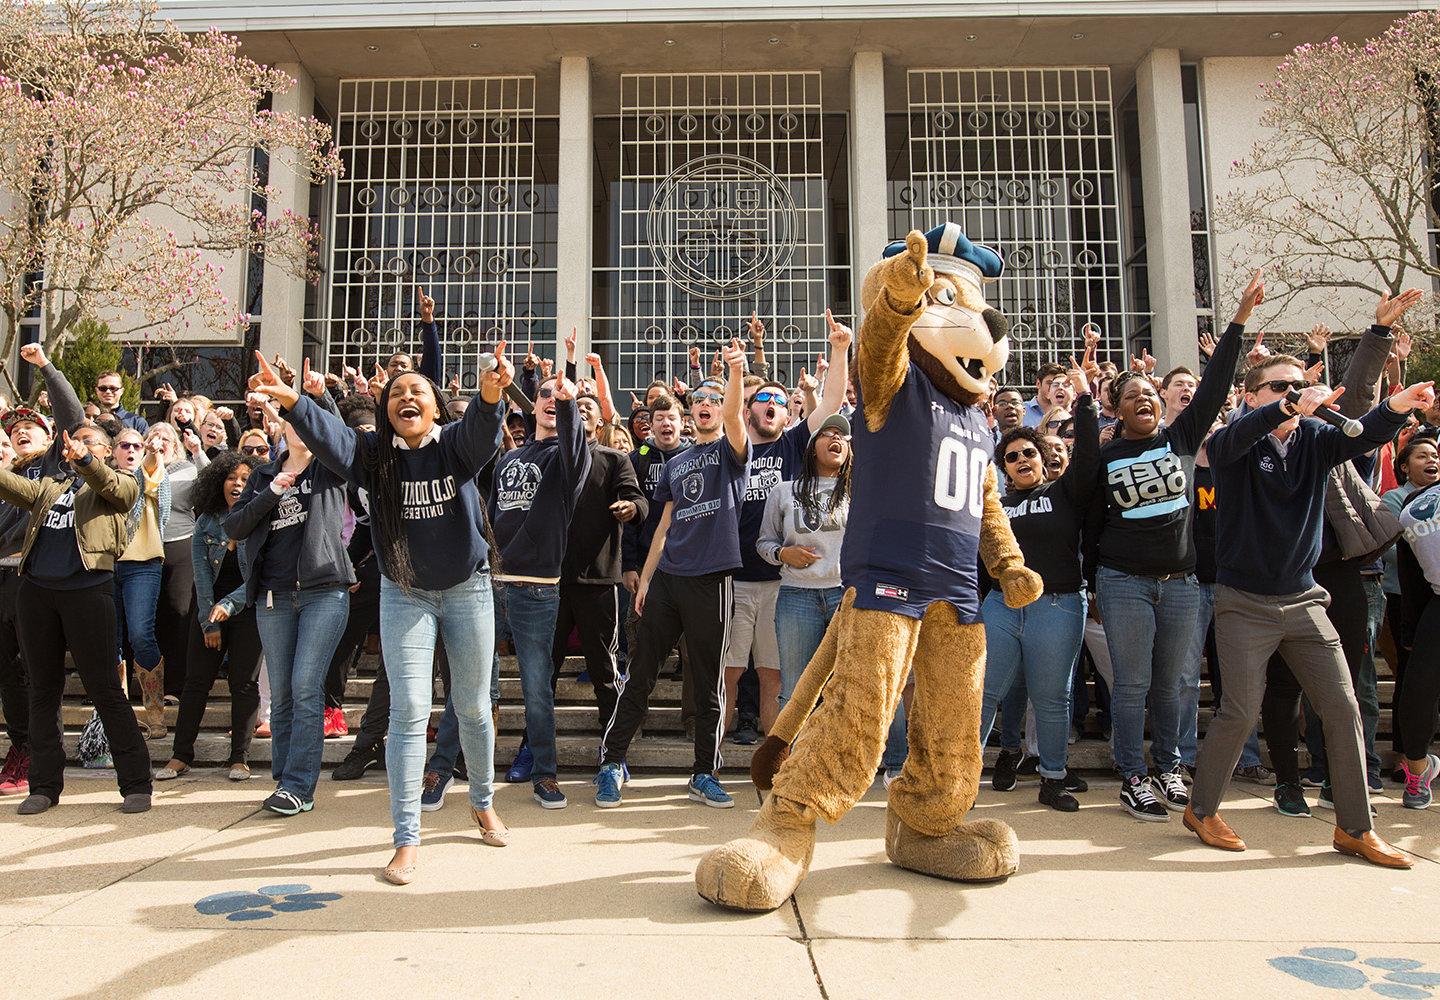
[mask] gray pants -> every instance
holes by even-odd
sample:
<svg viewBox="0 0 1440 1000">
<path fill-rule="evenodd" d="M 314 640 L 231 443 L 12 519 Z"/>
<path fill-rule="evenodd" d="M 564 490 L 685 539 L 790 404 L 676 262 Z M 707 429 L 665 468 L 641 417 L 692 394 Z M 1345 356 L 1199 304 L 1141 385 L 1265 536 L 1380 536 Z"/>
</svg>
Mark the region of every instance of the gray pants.
<svg viewBox="0 0 1440 1000">
<path fill-rule="evenodd" d="M 1191 795 L 1192 809 L 1199 818 L 1216 814 L 1246 740 L 1258 720 L 1265 688 L 1267 661 L 1278 649 L 1322 720 L 1326 735 L 1337 826 L 1352 833 L 1371 829 L 1371 823 L 1359 710 L 1338 634 L 1325 613 L 1330 595 L 1320 586 L 1298 594 L 1271 597 L 1217 584 L 1215 592 L 1215 626 L 1218 657 L 1225 666 L 1225 681 L 1218 713 L 1208 729 L 1197 758 L 1197 771 Z"/>
</svg>

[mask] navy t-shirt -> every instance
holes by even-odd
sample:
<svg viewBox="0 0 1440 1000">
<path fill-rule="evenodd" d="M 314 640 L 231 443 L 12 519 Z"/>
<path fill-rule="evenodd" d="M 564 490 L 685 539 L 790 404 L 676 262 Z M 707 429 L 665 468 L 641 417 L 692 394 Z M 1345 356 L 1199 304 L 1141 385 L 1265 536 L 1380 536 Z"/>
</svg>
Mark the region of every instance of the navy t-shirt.
<svg viewBox="0 0 1440 1000">
<path fill-rule="evenodd" d="M 25 566 L 26 575 L 39 585 L 52 589 L 71 590 L 97 585 L 110 579 L 112 575 L 108 570 L 88 570 L 81 559 L 74 521 L 74 501 L 82 480 L 76 477 L 45 512 L 29 552 Z"/>
<path fill-rule="evenodd" d="M 666 462 L 663 475 L 655 493 L 655 501 L 661 505 L 673 501 L 670 524 L 658 568 L 667 573 L 680 576 L 696 576 L 736 570 L 742 564 L 739 539 L 739 511 L 745 493 L 750 453 L 749 443 L 744 460 L 737 457 L 723 433 L 720 438 L 707 444 L 697 444 Z"/>
<path fill-rule="evenodd" d="M 841 556 L 842 584 L 856 589 L 854 607 L 922 617 L 931 602 L 947 601 L 956 607 L 961 624 L 979 622 L 978 552 L 986 479 L 993 454 L 990 429 L 979 407 L 960 405 L 939 392 L 913 361 L 879 431 L 871 431 L 866 424 L 862 394 L 852 426 L 854 454 L 850 516 Z"/>
<path fill-rule="evenodd" d="M 313 462 L 280 497 L 272 513 L 269 532 L 260 555 L 260 571 L 261 591 L 277 591 L 292 592 L 297 589 L 299 574 L 298 565 L 313 492 Z"/>
<path fill-rule="evenodd" d="M 771 581 L 780 579 L 780 568 L 759 557 L 756 545 L 763 524 L 766 501 L 772 489 L 779 483 L 794 480 L 798 476 L 810 435 L 807 421 L 802 420 L 774 441 L 761 443 L 752 441 L 748 480 L 739 517 L 739 537 L 743 566 L 734 573 L 734 579 L 741 581 Z"/>
</svg>

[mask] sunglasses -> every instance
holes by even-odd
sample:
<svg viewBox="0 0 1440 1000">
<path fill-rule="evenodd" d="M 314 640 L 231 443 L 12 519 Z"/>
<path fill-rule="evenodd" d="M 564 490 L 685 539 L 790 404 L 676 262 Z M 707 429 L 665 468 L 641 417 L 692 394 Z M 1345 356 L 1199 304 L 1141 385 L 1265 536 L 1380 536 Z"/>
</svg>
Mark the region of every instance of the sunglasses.
<svg viewBox="0 0 1440 1000">
<path fill-rule="evenodd" d="M 118 385 L 97 385 L 97 391 L 102 392 L 117 392 L 121 391 L 122 387 Z"/>
<path fill-rule="evenodd" d="M 1047 429 L 1054 430 L 1058 430 L 1065 426 L 1069 421 L 1062 419 L 1060 420 L 1055 420 L 1047 421 L 1046 424 Z"/>
<path fill-rule="evenodd" d="M 717 403 L 722 402 L 723 398 L 721 394 L 710 392 L 694 392 L 691 397 L 693 402 L 713 402 Z"/>
<path fill-rule="evenodd" d="M 1301 391 L 1307 388 L 1311 387 L 1312 383 L 1302 380 L 1291 381 L 1287 380 L 1273 380 L 1262 383 L 1260 387 L 1266 388 L 1275 393 L 1284 393 L 1290 390 Z"/>
<path fill-rule="evenodd" d="M 752 403 L 773 403 L 785 406 L 788 406 L 788 400 L 785 395 L 774 391 L 762 391 L 756 393 L 752 398 Z"/>
<path fill-rule="evenodd" d="M 537 398 L 544 399 L 552 398 L 553 394 L 553 389 L 549 387 L 538 390 Z"/>
<path fill-rule="evenodd" d="M 1035 447 L 1027 447 L 1023 449 L 1005 452 L 1004 459 L 1007 464 L 1016 462 L 1023 458 L 1038 458 L 1041 454 Z"/>
<path fill-rule="evenodd" d="M 270 448 L 267 446 L 243 446 L 240 450 L 242 454 L 254 456 L 269 454 Z"/>
<path fill-rule="evenodd" d="M 137 450 L 142 448 L 143 444 L 139 442 L 123 442 L 115 445 L 116 450 Z"/>
</svg>

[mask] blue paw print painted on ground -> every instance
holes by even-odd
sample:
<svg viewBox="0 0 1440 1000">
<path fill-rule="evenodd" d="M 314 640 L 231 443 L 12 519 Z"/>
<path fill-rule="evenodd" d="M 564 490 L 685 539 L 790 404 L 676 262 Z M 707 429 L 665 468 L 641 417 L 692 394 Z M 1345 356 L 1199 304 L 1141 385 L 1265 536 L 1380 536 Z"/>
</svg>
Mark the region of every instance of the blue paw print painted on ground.
<svg viewBox="0 0 1440 1000">
<path fill-rule="evenodd" d="M 230 891 L 204 897 L 195 904 L 196 910 L 205 916 L 224 915 L 228 921 L 240 922 L 267 919 L 279 913 L 292 913 L 323 909 L 329 903 L 343 898 L 341 894 L 332 892 L 311 892 L 310 886 L 302 884 L 278 884 L 262 887 L 255 891 Z"/>
<path fill-rule="evenodd" d="M 1268 961 L 1277 970 L 1322 988 L 1351 991 L 1366 990 L 1394 1000 L 1427 1000 L 1435 996 L 1435 988 L 1440 986 L 1440 973 L 1421 971 L 1424 963 L 1413 959 L 1386 957 L 1361 958 L 1351 949 L 1324 947 L 1303 948 L 1297 956 L 1281 956 Z"/>
</svg>

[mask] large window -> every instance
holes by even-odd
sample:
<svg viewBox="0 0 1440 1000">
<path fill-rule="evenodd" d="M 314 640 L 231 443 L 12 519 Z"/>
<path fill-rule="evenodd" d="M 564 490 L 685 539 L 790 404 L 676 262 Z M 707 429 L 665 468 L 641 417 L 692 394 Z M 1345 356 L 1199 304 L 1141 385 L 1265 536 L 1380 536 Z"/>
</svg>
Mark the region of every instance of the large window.
<svg viewBox="0 0 1440 1000">
<path fill-rule="evenodd" d="M 822 112 L 819 73 L 634 75 L 622 77 L 621 116 L 595 121 L 595 247 L 593 348 L 603 356 L 616 388 L 631 390 L 686 372 L 688 349 L 701 348 L 706 371 L 717 347 L 734 336 L 744 340 L 752 311 L 767 325 L 766 353 L 775 377 L 790 383 L 825 348 L 825 309 L 847 322 L 852 311 L 849 269 L 849 214 L 845 116 Z"/>
<path fill-rule="evenodd" d="M 1010 381 L 1030 383 L 1039 364 L 1077 351 L 1085 324 L 1098 324 L 1108 352 L 1119 358 L 1132 324 L 1124 285 L 1115 123 L 1108 69 L 1082 67 L 1049 69 L 963 69 L 913 70 L 908 74 L 907 123 L 902 135 L 903 155 L 891 155 L 891 224 L 925 230 L 946 221 L 958 222 L 972 239 L 995 246 L 1006 259 L 1006 273 L 991 293 L 992 301 L 1012 320 Z"/>
</svg>

